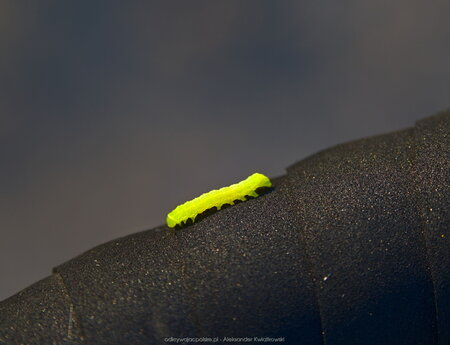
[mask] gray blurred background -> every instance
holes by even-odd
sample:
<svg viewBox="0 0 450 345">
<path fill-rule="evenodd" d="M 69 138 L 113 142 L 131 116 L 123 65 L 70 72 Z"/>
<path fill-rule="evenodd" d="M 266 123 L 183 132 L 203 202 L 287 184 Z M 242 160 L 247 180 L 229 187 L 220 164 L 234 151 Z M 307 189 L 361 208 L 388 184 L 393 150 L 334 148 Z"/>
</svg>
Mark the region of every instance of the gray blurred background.
<svg viewBox="0 0 450 345">
<path fill-rule="evenodd" d="M 0 301 L 50 273 L 53 267 L 103 242 L 162 224 L 168 211 L 178 204 L 205 191 L 237 181 L 256 171 L 272 176 L 283 174 L 287 166 L 331 145 L 413 125 L 416 120 L 449 107 L 450 84 L 450 1 L 409 0 L 391 1 L 167 1 L 151 2 L 129 1 L 0 1 Z"/>
</svg>

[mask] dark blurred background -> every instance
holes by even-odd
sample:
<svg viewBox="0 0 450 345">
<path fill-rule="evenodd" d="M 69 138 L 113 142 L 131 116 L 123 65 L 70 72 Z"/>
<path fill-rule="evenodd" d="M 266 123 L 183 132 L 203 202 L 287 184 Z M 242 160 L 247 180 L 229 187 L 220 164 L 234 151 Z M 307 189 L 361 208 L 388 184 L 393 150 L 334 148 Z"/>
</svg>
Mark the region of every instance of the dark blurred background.
<svg viewBox="0 0 450 345">
<path fill-rule="evenodd" d="M 272 176 L 283 174 L 286 166 L 331 145 L 413 125 L 415 121 L 449 107 L 450 75 L 450 1 L 407 0 L 393 1 L 161 1 L 157 2 L 125 1 L 30 1 L 0 0 L 0 301 L 50 273 L 51 268 L 100 243 L 162 224 L 168 211 L 180 203 L 205 191 L 241 180 L 256 171 Z"/>
</svg>

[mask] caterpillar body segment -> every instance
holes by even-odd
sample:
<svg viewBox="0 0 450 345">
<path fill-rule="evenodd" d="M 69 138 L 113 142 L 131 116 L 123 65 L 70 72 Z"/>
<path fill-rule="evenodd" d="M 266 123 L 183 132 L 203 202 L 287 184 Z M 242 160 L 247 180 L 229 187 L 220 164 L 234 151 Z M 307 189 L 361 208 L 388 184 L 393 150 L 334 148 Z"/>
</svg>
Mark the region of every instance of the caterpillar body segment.
<svg viewBox="0 0 450 345">
<path fill-rule="evenodd" d="M 262 174 L 258 173 L 254 173 L 246 179 L 238 183 L 205 193 L 194 199 L 186 202 L 176 208 L 168 214 L 166 220 L 168 227 L 172 228 L 176 226 L 186 225 L 187 221 L 195 222 L 197 216 L 205 213 L 205 211 L 212 209 L 220 210 L 223 206 L 233 205 L 238 202 L 246 201 L 248 197 L 255 198 L 259 195 L 257 191 L 271 188 L 272 184 L 269 178 Z"/>
</svg>

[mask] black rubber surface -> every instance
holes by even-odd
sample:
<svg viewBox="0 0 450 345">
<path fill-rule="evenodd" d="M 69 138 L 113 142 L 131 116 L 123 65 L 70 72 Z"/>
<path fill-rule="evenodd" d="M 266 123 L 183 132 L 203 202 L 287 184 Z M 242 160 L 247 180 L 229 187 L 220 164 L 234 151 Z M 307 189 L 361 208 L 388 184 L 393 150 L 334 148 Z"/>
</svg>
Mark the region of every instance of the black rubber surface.
<svg viewBox="0 0 450 345">
<path fill-rule="evenodd" d="M 419 121 L 414 128 L 340 145 L 312 156 L 288 168 L 286 175 L 273 180 L 275 189 L 264 196 L 227 208 L 183 229 L 173 230 L 164 226 L 125 237 L 99 246 L 56 268 L 52 276 L 24 290 L 0 304 L 0 344 L 164 344 L 165 337 L 283 337 L 288 344 L 433 344 L 448 345 L 450 341 L 450 282 L 449 231 L 450 219 L 448 190 L 450 111 Z"/>
</svg>

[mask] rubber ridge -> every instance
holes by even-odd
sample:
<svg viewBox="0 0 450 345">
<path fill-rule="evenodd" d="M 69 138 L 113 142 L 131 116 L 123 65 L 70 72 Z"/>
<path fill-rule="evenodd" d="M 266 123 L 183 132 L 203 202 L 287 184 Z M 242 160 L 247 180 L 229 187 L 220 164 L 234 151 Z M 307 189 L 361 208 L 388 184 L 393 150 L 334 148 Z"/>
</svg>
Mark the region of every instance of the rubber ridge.
<svg viewBox="0 0 450 345">
<path fill-rule="evenodd" d="M 448 194 L 448 142 L 450 111 L 419 121 L 414 128 L 343 144 L 318 153 L 288 168 L 286 175 L 272 180 L 275 189 L 270 193 L 214 214 L 185 229 L 175 230 L 164 226 L 118 239 L 96 247 L 56 268 L 62 282 L 53 276 L 35 284 L 0 304 L 0 343 L 42 344 L 51 339 L 63 344 L 166 344 L 165 337 L 243 337 L 247 336 L 284 337 L 286 344 L 386 345 L 403 344 L 446 345 L 450 342 L 449 329 L 450 264 L 448 246 L 450 218 Z M 76 321 L 73 325 L 73 338 L 67 338 L 71 304 Z"/>
</svg>

